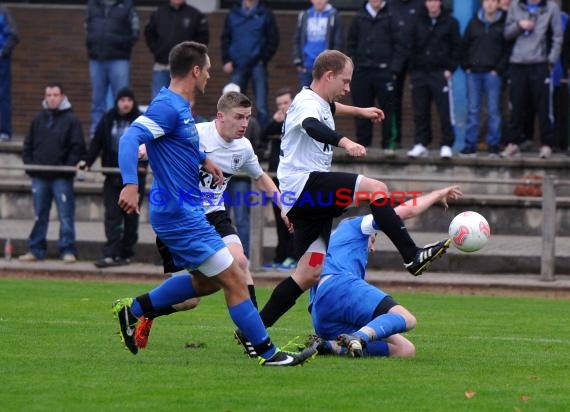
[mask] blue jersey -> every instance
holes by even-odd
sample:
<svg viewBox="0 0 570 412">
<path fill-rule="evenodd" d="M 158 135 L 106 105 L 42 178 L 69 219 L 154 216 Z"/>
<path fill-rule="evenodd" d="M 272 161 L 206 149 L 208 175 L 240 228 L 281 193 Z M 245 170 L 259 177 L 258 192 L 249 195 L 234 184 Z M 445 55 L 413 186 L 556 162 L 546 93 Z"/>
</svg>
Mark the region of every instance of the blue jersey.
<svg viewBox="0 0 570 412">
<path fill-rule="evenodd" d="M 323 268 L 321 273 L 321 277 L 330 276 L 342 276 L 353 277 L 364 279 L 368 258 L 368 241 L 370 236 L 378 231 L 372 215 L 368 215 L 345 219 L 340 223 L 336 229 L 331 235 Z M 310 296 L 310 306 L 315 298 L 318 285 L 311 287 Z"/>
<path fill-rule="evenodd" d="M 135 120 L 120 140 L 119 155 L 119 164 L 124 184 L 137 184 L 137 161 L 138 145 L 145 143 L 150 164 L 155 178 L 149 196 L 151 222 L 164 223 L 168 220 L 177 219 L 183 220 L 188 213 L 193 214 L 200 213 L 201 208 L 199 182 L 199 166 L 205 159 L 205 154 L 199 150 L 199 138 L 189 104 L 182 96 L 167 89 L 163 88 L 150 105 L 146 113 Z"/>
</svg>

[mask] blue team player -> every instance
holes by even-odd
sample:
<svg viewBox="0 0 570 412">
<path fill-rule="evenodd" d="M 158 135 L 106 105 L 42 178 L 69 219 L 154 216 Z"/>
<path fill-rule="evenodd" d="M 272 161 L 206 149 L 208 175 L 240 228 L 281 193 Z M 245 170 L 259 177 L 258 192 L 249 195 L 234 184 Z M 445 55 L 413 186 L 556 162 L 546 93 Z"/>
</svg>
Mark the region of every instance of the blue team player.
<svg viewBox="0 0 570 412">
<path fill-rule="evenodd" d="M 204 152 L 199 151 L 199 139 L 189 104 L 195 90 L 203 93 L 209 77 L 210 61 L 205 45 L 193 42 L 183 42 L 172 48 L 169 57 L 171 81 L 168 89 L 163 88 L 151 103 L 146 113 L 135 120 L 120 140 L 119 151 L 119 164 L 125 187 L 120 194 L 119 205 L 126 213 L 138 213 L 138 194 L 137 157 L 139 145 L 145 144 L 150 165 L 154 173 L 153 192 L 155 198 L 150 199 L 150 222 L 157 235 L 166 245 L 172 254 L 176 266 L 187 268 L 193 275 L 171 277 L 147 294 L 145 298 L 125 298 L 117 300 L 113 305 L 113 311 L 119 321 L 121 338 L 126 347 L 135 355 L 138 351 L 134 333 L 139 318 L 144 314 L 178 303 L 186 298 L 202 296 L 213 293 L 219 287 L 223 288 L 230 316 L 236 325 L 254 345 L 260 357 L 260 364 L 267 366 L 289 366 L 301 364 L 316 353 L 316 349 L 310 348 L 300 353 L 288 353 L 280 350 L 273 345 L 256 309 L 251 301 L 241 268 L 233 258 L 219 235 L 207 221 L 201 204 L 199 184 L 199 165 L 213 175 L 216 184 L 221 185 L 223 178 L 222 170 L 205 156 Z"/>
<path fill-rule="evenodd" d="M 319 353 L 346 355 L 355 357 L 375 356 L 412 357 L 416 354 L 414 345 L 400 333 L 414 328 L 417 320 L 407 309 L 396 303 L 392 297 L 364 280 L 369 251 L 374 253 L 376 237 L 378 229 L 371 214 L 343 220 L 331 236 L 321 277 L 319 283 L 311 288 L 309 308 L 317 338 Z M 458 186 L 450 186 L 430 193 L 395 207 L 395 211 L 403 220 L 420 214 L 436 203 L 441 203 L 447 209 L 447 201 L 460 198 L 462 194 Z"/>
</svg>

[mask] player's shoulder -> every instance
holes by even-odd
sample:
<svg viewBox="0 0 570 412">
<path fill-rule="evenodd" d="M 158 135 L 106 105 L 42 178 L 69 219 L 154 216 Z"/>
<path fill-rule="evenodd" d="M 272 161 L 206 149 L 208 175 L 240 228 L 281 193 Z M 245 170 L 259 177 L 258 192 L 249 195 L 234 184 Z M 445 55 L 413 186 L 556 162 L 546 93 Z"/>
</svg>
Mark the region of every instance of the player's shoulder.
<svg viewBox="0 0 570 412">
<path fill-rule="evenodd" d="M 208 122 L 204 122 L 196 123 L 196 128 L 201 138 L 203 134 L 205 137 L 210 135 L 212 134 L 212 130 L 215 130 L 215 121 L 210 121 Z"/>
</svg>

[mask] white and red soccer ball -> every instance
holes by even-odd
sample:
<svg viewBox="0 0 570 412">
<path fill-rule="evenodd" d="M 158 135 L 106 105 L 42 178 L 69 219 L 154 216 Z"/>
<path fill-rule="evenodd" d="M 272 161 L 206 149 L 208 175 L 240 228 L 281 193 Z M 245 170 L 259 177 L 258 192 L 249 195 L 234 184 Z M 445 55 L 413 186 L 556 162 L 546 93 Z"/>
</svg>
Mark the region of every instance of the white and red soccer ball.
<svg viewBox="0 0 570 412">
<path fill-rule="evenodd" d="M 453 219 L 449 227 L 449 235 L 455 247 L 464 252 L 473 252 L 482 249 L 488 242 L 490 238 L 490 227 L 486 219 L 478 213 L 471 211 L 467 211 L 459 214 Z"/>
</svg>

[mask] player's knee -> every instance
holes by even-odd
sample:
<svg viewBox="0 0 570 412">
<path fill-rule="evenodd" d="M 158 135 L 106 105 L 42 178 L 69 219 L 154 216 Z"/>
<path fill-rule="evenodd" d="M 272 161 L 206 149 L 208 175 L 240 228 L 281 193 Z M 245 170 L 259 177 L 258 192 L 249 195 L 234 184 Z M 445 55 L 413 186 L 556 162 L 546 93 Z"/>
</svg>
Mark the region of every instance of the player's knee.
<svg viewBox="0 0 570 412">
<path fill-rule="evenodd" d="M 249 261 L 245 254 L 241 253 L 234 257 L 238 265 L 243 272 L 247 271 L 249 267 Z"/>
<path fill-rule="evenodd" d="M 371 191 L 375 198 L 382 197 L 387 197 L 388 193 L 388 188 L 386 184 L 380 181 L 374 181 L 372 185 L 371 186 Z"/>
</svg>

